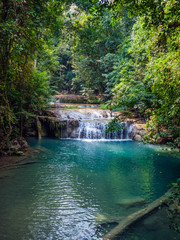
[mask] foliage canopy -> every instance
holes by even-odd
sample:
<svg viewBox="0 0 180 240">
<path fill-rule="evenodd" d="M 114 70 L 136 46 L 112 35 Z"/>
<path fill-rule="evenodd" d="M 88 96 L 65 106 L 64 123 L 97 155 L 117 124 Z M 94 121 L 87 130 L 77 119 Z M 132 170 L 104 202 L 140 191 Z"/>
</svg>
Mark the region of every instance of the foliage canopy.
<svg viewBox="0 0 180 240">
<path fill-rule="evenodd" d="M 4 147 L 8 139 L 23 134 L 29 119 L 38 114 L 46 107 L 53 90 L 86 94 L 92 102 L 106 101 L 111 109 L 134 111 L 139 116 L 146 119 L 152 141 L 156 141 L 159 136 L 166 134 L 178 144 L 180 115 L 179 109 L 180 103 L 180 59 L 179 41 L 180 35 L 180 2 L 175 0 L 142 1 L 126 0 L 100 1 L 96 0 L 88 1 L 74 1 L 50 0 L 46 1 L 26 0 L 1 0 L 0 5 L 0 118 L 0 135 L 1 139 L 0 150 Z"/>
</svg>

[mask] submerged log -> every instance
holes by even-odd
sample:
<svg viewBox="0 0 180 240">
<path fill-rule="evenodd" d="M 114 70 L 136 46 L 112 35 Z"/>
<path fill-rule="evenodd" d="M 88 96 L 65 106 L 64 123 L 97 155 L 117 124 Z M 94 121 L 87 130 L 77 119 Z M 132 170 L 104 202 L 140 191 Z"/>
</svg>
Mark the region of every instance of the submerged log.
<svg viewBox="0 0 180 240">
<path fill-rule="evenodd" d="M 113 218 L 105 218 L 101 220 L 96 220 L 97 222 L 96 226 L 110 224 L 115 223 L 119 224 L 124 218 L 124 217 L 115 218 L 117 217 Z"/>
<path fill-rule="evenodd" d="M 163 204 L 164 204 L 167 199 L 169 194 L 172 193 L 173 189 L 171 188 L 170 190 L 161 197 L 150 204 L 145 208 L 142 209 L 134 213 L 129 215 L 126 217 L 113 229 L 102 238 L 104 240 L 112 240 L 116 238 L 116 237 L 120 235 L 131 225 L 142 218 L 143 217 L 147 215 L 156 209 Z"/>
</svg>

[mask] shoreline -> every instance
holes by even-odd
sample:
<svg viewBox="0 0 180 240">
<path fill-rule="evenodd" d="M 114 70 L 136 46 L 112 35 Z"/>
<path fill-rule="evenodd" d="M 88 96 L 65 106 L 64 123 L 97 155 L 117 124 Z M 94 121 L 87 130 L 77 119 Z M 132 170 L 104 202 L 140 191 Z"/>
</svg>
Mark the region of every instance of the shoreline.
<svg viewBox="0 0 180 240">
<path fill-rule="evenodd" d="M 20 156 L 16 155 L 5 155 L 0 156 L 0 171 L 6 169 L 14 168 L 17 167 L 28 164 L 35 163 L 29 159 L 33 157 L 32 156 L 37 154 L 42 150 L 32 147 L 29 146 L 27 150 L 27 151 L 24 152 L 23 155 Z"/>
</svg>

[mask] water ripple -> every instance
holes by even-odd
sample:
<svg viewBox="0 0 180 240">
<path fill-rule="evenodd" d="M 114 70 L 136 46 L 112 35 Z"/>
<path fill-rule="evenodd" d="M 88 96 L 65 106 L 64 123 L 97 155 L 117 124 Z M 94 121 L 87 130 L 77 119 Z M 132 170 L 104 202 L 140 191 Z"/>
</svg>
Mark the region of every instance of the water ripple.
<svg viewBox="0 0 180 240">
<path fill-rule="evenodd" d="M 160 155 L 157 156 L 157 148 L 150 147 L 145 145 L 140 145 L 132 141 L 120 142 L 101 141 L 97 142 L 76 141 L 42 140 L 36 144 L 41 144 L 44 148 L 48 148 L 50 152 L 48 154 L 44 153 L 36 159 L 40 163 L 27 166 L 28 167 L 24 168 L 10 170 L 10 177 L 0 181 L 0 239 L 7 240 L 21 239 L 26 240 L 88 240 L 99 240 L 108 228 L 106 224 L 104 228 L 98 228 L 97 224 L 99 220 L 106 220 L 125 216 L 135 210 L 131 208 L 121 208 L 120 203 L 125 199 L 130 199 L 138 196 L 144 198 L 147 202 L 151 202 L 165 192 L 167 188 L 166 184 L 170 182 L 179 176 L 180 162 L 174 158 L 172 164 L 170 156 Z"/>
</svg>

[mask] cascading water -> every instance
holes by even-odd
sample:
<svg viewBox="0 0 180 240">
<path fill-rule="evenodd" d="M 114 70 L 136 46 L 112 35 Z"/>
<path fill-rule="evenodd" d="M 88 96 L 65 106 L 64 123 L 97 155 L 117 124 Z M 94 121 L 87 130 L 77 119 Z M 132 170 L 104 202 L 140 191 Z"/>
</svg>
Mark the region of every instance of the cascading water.
<svg viewBox="0 0 180 240">
<path fill-rule="evenodd" d="M 77 130 L 78 134 L 78 138 L 93 139 L 130 139 L 131 137 L 131 124 L 125 123 L 121 123 L 119 124 L 121 128 L 119 131 L 111 132 L 106 132 L 106 131 L 108 127 L 109 118 L 108 120 L 104 120 L 98 121 L 99 120 L 87 121 L 81 121 L 79 122 L 79 126 Z"/>
<path fill-rule="evenodd" d="M 61 138 L 85 139 L 131 139 L 132 131 L 132 123 L 128 122 L 124 123 L 119 123 L 120 127 L 119 131 L 113 132 L 107 132 L 108 124 L 112 119 L 111 112 L 108 110 L 104 110 L 96 108 L 91 108 L 88 104 L 88 106 L 84 105 L 76 109 L 56 109 L 56 116 L 62 120 L 60 121 L 66 122 L 65 126 L 62 130 L 61 134 Z"/>
</svg>

